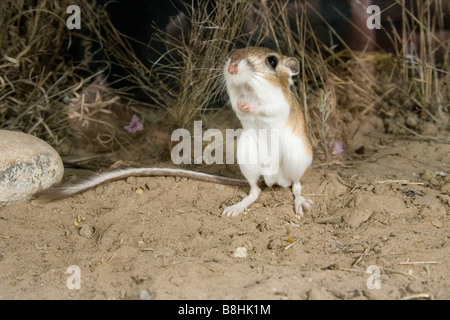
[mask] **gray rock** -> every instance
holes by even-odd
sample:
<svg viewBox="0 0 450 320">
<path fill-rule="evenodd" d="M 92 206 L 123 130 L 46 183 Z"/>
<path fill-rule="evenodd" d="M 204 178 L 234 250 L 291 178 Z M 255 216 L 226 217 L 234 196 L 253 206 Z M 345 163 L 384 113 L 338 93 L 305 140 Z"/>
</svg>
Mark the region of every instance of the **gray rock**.
<svg viewBox="0 0 450 320">
<path fill-rule="evenodd" d="M 43 140 L 27 134 L 19 132 L 4 130 L 0 130 L 0 206 L 27 199 L 36 192 L 48 188 L 53 184 L 61 181 L 64 171 L 62 160 L 56 151 L 48 144 Z"/>
</svg>

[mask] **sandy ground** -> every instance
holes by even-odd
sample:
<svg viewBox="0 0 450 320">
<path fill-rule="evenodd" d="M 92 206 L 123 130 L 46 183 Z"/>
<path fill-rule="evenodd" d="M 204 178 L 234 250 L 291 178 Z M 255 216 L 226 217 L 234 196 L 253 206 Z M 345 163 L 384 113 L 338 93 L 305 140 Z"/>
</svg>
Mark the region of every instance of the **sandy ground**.
<svg viewBox="0 0 450 320">
<path fill-rule="evenodd" d="M 301 221 L 293 213 L 293 197 L 289 189 L 265 188 L 259 199 L 246 213 L 235 219 L 221 216 L 224 207 L 239 200 L 247 194 L 248 188 L 231 187 L 177 178 L 131 178 L 110 183 L 64 200 L 45 204 L 35 200 L 18 203 L 0 209 L 0 299 L 340 299 L 450 299 L 450 249 L 449 245 L 450 177 L 450 144 L 398 138 L 386 133 L 385 125 L 379 118 L 361 126 L 351 143 L 354 148 L 365 146 L 360 160 L 333 165 L 317 162 L 303 179 L 304 194 L 316 203 Z M 236 248 L 246 248 L 246 257 L 234 257 Z"/>
</svg>

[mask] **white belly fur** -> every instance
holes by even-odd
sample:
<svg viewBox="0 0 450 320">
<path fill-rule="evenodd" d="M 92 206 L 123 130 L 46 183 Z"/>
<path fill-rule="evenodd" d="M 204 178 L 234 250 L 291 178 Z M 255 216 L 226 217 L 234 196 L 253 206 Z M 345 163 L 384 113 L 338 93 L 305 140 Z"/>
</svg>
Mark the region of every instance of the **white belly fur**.
<svg viewBox="0 0 450 320">
<path fill-rule="evenodd" d="M 255 118 L 254 116 L 246 114 L 240 118 L 245 133 L 253 129 L 256 133 L 260 129 L 277 129 L 279 133 L 279 150 L 278 157 L 272 157 L 263 161 L 259 157 L 256 164 L 250 164 L 239 158 L 245 152 L 253 154 L 258 154 L 258 150 L 265 147 L 260 144 L 266 141 L 262 139 L 248 139 L 243 146 L 243 141 L 240 139 L 238 143 L 238 159 L 242 173 L 247 178 L 258 178 L 263 175 L 265 182 L 269 187 L 276 184 L 286 188 L 290 186 L 293 182 L 298 182 L 312 161 L 312 157 L 307 151 L 305 144 L 301 138 L 293 133 L 292 129 L 286 125 L 286 121 L 287 117 L 279 116 L 273 118 L 261 119 L 261 115 Z M 267 170 L 267 165 L 278 170 L 272 170 L 273 174 L 264 174 L 264 170 Z M 271 151 L 263 154 L 272 155 Z M 270 149 L 271 146 L 265 146 Z"/>
</svg>

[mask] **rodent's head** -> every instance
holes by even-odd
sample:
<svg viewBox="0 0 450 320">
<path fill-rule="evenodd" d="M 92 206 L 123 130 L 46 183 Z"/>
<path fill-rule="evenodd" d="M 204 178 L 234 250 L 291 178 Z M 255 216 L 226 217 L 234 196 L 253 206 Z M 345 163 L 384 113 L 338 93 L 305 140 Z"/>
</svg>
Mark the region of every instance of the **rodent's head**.
<svg viewBox="0 0 450 320">
<path fill-rule="evenodd" d="M 252 86 L 253 80 L 257 80 L 258 78 L 262 78 L 274 86 L 286 89 L 292 84 L 292 76 L 300 73 L 300 65 L 298 60 L 293 57 L 288 57 L 267 48 L 259 47 L 249 47 L 234 51 L 226 63 L 224 69 L 225 78 L 228 83 L 236 86 L 247 85 Z"/>
</svg>

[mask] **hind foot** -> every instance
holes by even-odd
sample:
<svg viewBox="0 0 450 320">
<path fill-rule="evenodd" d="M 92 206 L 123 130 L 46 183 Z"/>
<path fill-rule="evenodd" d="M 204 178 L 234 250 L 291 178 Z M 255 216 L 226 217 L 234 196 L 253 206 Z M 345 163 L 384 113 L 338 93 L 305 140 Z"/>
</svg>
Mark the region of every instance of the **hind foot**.
<svg viewBox="0 0 450 320">
<path fill-rule="evenodd" d="M 295 199 L 294 203 L 295 207 L 295 213 L 301 218 L 303 218 L 304 214 L 304 212 L 310 210 L 314 202 L 312 200 L 304 198 L 303 196 L 297 196 Z"/>
</svg>

